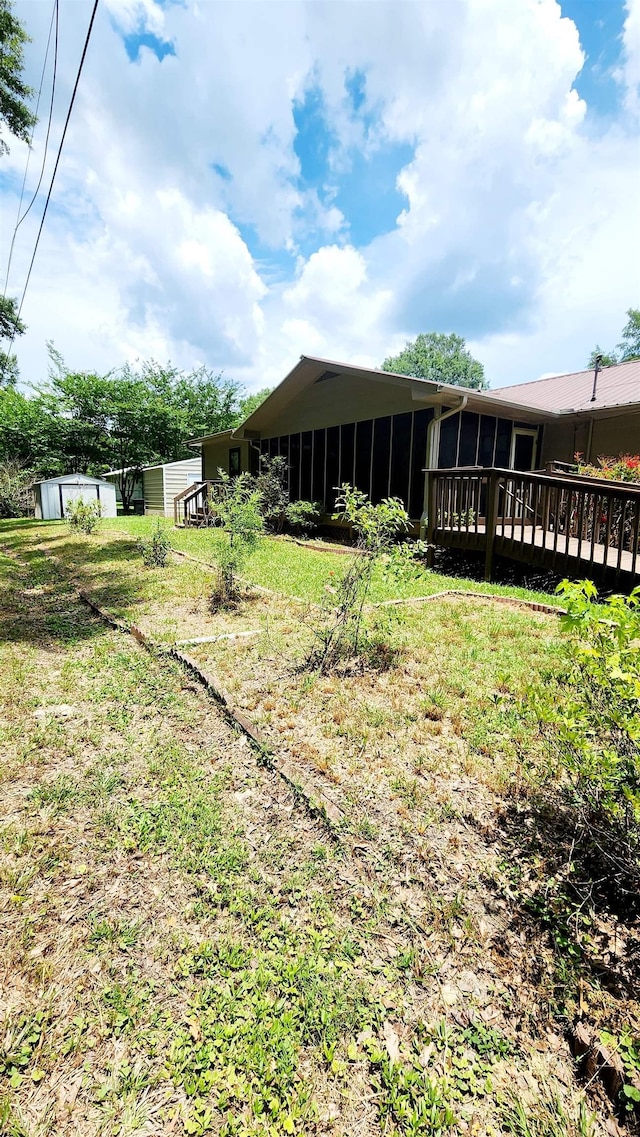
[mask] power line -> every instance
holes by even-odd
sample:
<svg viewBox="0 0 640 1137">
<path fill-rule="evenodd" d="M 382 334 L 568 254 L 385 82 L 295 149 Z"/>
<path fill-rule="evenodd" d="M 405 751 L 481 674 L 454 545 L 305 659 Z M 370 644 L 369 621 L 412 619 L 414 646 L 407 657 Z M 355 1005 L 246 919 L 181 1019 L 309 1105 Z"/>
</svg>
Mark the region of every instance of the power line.
<svg viewBox="0 0 640 1137">
<path fill-rule="evenodd" d="M 55 163 L 35 244 L 17 314 L 19 320 L 37 251 L 60 159 L 84 63 L 92 31 L 99 0 L 94 0 L 94 3 L 72 94 L 61 139 L 59 145 Z M 15 338 L 16 332 L 14 327 L 8 352 L 10 354 Z"/>
<path fill-rule="evenodd" d="M 31 208 L 38 194 L 44 173 L 46 162 L 53 111 L 57 71 L 59 16 L 59 0 L 54 0 L 45 55 L 36 104 L 34 113 L 37 120 L 44 79 L 49 53 L 53 28 L 55 19 L 55 34 L 54 57 L 52 85 L 47 128 L 42 164 L 38 184 L 25 213 L 21 217 L 21 212 L 31 156 L 31 150 L 37 122 L 34 122 L 29 143 L 27 158 L 14 230 L 10 247 L 3 296 L 6 296 L 14 246 L 18 228 Z"/>
</svg>

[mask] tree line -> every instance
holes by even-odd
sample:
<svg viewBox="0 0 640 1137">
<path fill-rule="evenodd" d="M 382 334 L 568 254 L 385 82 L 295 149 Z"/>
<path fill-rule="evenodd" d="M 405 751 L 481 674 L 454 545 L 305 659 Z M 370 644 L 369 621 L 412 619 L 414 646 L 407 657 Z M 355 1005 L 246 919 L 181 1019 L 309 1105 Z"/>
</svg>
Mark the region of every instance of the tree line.
<svg viewBox="0 0 640 1137">
<path fill-rule="evenodd" d="M 187 445 L 188 440 L 234 427 L 244 420 L 269 393 L 268 389 L 249 395 L 240 383 L 202 365 L 189 371 L 150 360 L 135 367 L 128 364 L 107 375 L 68 370 L 60 354 L 49 344 L 50 364 L 47 381 L 26 393 L 11 385 L 0 388 L 0 462 L 18 465 L 30 474 L 41 478 L 76 472 L 99 476 L 107 470 L 129 468 L 138 472 L 143 466 L 194 457 L 194 450 Z M 129 506 L 131 478 L 123 482 L 123 505 Z"/>
</svg>

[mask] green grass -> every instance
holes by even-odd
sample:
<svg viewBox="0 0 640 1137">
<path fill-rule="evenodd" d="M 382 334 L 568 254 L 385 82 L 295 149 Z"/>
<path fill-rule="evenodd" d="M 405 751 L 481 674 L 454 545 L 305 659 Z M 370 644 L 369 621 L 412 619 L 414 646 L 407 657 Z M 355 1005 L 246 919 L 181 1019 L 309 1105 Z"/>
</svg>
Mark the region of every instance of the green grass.
<svg viewBox="0 0 640 1137">
<path fill-rule="evenodd" d="M 499 900 L 518 934 L 503 942 L 482 928 L 494 918 L 502 887 L 492 793 L 516 773 L 520 724 L 513 710 L 532 669 L 552 659 L 558 631 L 554 618 L 466 599 L 384 612 L 395 653 L 388 666 L 323 678 L 298 672 L 294 666 L 308 636 L 296 605 L 273 599 L 245 602 L 234 614 L 210 614 L 205 603 L 212 574 L 188 561 L 145 570 L 133 542 L 104 530 L 89 541 L 70 537 L 63 525 L 0 524 L 1 541 L 24 561 L 0 557 L 0 745 L 0 953 L 14 998 L 0 1020 L 0 1122 L 9 1133 L 76 1131 L 126 1137 L 142 1130 L 240 1137 L 273 1137 L 320 1132 L 369 1137 L 433 1137 L 447 1133 L 498 1134 L 509 1123 L 514 1133 L 574 1137 L 580 1094 L 551 1077 L 558 1055 L 544 1055 L 546 990 L 552 949 Z M 346 823 L 331 833 L 219 717 L 216 708 L 171 658 L 147 654 L 129 638 L 107 628 L 78 601 L 67 574 L 111 608 L 163 636 L 181 629 L 260 627 L 260 637 L 193 650 L 222 674 L 235 696 L 266 731 L 271 745 L 338 798 Z M 345 558 L 270 539 L 252 562 L 250 576 L 291 596 L 320 595 L 325 572 L 339 571 Z M 529 1103 L 504 1104 L 514 1080 L 528 1072 L 539 1061 L 538 1086 L 551 1083 L 565 1114 L 552 1129 Z M 174 540 L 205 560 L 215 534 L 183 530 Z M 50 1085 L 71 1085 L 81 1076 L 76 1098 L 52 1119 Z M 127 519 L 127 532 L 145 532 L 153 518 Z M 439 590 L 443 580 L 427 573 L 415 587 Z M 61 557 L 62 568 L 42 554 L 43 540 Z M 535 958 L 541 979 L 527 970 Z"/>
<path fill-rule="evenodd" d="M 285 538 L 266 538 L 249 559 L 245 575 L 255 583 L 297 598 L 318 601 L 322 598 L 324 587 L 331 575 L 343 572 L 347 558 L 343 554 L 335 554 L 313 548 L 312 540 L 306 549 Z M 511 586 L 483 583 L 424 570 L 405 580 L 387 577 L 381 571 L 377 572 L 371 596 L 372 601 L 416 597 L 451 588 L 538 601 L 544 603 L 555 603 L 548 593 Z M 166 521 L 175 548 L 206 560 L 214 560 L 215 550 L 219 538 L 214 529 L 175 529 L 171 522 Z M 122 517 L 117 519 L 106 519 L 102 524 L 104 528 L 125 531 L 134 536 L 150 534 L 156 520 L 151 517 Z"/>
</svg>

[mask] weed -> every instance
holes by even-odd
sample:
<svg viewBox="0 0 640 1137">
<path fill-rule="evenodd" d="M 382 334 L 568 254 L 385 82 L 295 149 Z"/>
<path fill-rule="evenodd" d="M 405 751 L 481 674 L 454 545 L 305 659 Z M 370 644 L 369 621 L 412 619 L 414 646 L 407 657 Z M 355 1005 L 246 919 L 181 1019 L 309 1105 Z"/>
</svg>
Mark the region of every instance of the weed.
<svg viewBox="0 0 640 1137">
<path fill-rule="evenodd" d="M 166 567 L 172 548 L 171 540 L 163 523 L 158 519 L 148 539 L 140 537 L 137 542 L 137 546 L 142 556 L 144 564 L 148 567 Z"/>
<path fill-rule="evenodd" d="M 502 1124 L 506 1132 L 516 1137 L 595 1137 L 595 1118 L 587 1109 L 584 1099 L 580 1100 L 577 1108 L 567 1111 L 557 1093 L 550 1089 L 540 1090 L 536 1102 L 527 1105 L 520 1097 L 513 1095 L 502 1101 L 500 1110 Z"/>
<path fill-rule="evenodd" d="M 80 497 L 66 504 L 65 517 L 71 531 L 90 535 L 97 529 L 102 513 L 102 509 L 99 500 L 86 502 Z"/>
</svg>

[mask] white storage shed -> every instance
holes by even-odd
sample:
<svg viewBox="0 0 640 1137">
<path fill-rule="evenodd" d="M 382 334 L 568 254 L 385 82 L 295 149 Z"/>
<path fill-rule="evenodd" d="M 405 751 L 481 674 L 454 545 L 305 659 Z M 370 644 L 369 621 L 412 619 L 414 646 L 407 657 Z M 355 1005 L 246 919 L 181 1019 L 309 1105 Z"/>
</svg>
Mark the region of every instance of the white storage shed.
<svg viewBox="0 0 640 1137">
<path fill-rule="evenodd" d="M 101 506 L 102 516 L 115 518 L 117 514 L 115 487 L 110 482 L 79 473 L 74 473 L 44 480 L 34 483 L 33 488 L 35 499 L 35 517 L 44 520 L 61 519 L 65 517 L 67 504 L 80 498 L 87 502 L 97 500 Z"/>
<path fill-rule="evenodd" d="M 191 484 L 196 484 L 202 480 L 202 465 L 201 456 L 190 459 L 144 467 L 142 471 L 142 494 L 144 501 L 144 513 L 148 515 L 163 515 L 167 517 L 174 517 L 174 498 Z M 103 476 L 110 482 L 117 483 L 118 476 L 124 471 L 118 470 L 110 470 Z"/>
</svg>

